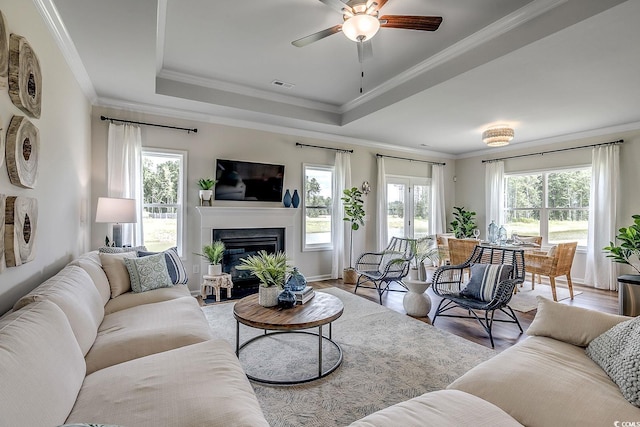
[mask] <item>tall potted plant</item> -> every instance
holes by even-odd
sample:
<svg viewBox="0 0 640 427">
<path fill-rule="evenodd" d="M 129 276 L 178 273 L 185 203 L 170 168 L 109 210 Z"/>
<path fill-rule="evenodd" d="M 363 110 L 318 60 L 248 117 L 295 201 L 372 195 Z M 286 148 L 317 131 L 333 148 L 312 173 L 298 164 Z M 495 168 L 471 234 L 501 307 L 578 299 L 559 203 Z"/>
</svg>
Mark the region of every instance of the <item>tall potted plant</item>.
<svg viewBox="0 0 640 427">
<path fill-rule="evenodd" d="M 284 287 L 286 274 L 289 269 L 288 261 L 285 252 L 268 253 L 262 249 L 256 255 L 252 255 L 242 259 L 236 269 L 241 270 L 248 270 L 259 279 L 260 283 L 259 290 L 259 304 L 265 307 L 272 307 L 278 305 L 278 296 L 280 292 Z"/>
<path fill-rule="evenodd" d="M 614 262 L 630 265 L 640 275 L 640 215 L 632 215 L 634 223 L 628 227 L 619 228 L 619 233 L 616 237 L 617 241 L 621 242 L 619 246 L 615 246 L 614 242 L 610 242 L 610 245 L 604 248 L 604 250 L 609 252 L 607 257 L 612 258 Z"/>
<path fill-rule="evenodd" d="M 344 216 L 343 220 L 350 223 L 350 243 L 349 247 L 350 251 L 349 258 L 349 267 L 344 269 L 343 274 L 343 282 L 346 284 L 355 284 L 357 280 L 357 275 L 352 263 L 353 255 L 353 232 L 358 230 L 364 223 L 365 212 L 364 209 L 364 203 L 362 199 L 362 193 L 357 187 L 353 187 L 350 189 L 344 189 L 342 200 L 344 204 Z"/>
<path fill-rule="evenodd" d="M 224 254 L 226 248 L 223 242 L 218 240 L 209 245 L 205 245 L 203 248 L 203 253 L 195 253 L 198 255 L 208 260 L 209 262 L 208 271 L 208 275 L 213 276 L 222 275 L 222 266 L 221 264 Z"/>
<path fill-rule="evenodd" d="M 464 207 L 454 207 L 454 214 L 453 212 L 454 220 L 450 224 L 451 230 L 455 235 L 455 237 L 459 239 L 475 237 L 474 236 L 473 232 L 476 227 L 475 218 L 476 212 L 471 211 L 467 211 Z"/>
</svg>

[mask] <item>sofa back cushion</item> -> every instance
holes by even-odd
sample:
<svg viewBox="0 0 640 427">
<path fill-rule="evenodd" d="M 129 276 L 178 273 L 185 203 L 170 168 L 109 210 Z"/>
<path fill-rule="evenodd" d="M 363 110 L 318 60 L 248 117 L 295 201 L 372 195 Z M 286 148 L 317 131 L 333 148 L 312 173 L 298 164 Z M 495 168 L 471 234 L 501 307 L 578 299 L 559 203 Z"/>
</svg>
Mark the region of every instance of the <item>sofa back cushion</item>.
<svg viewBox="0 0 640 427">
<path fill-rule="evenodd" d="M 31 304 L 20 310 L 11 313 L 0 320 L 0 376 L 2 383 L 0 390 L 0 424 L 8 426 L 53 426 L 63 424 L 72 410 L 85 376 L 85 362 L 66 316 L 57 305 L 48 300 Z"/>
<path fill-rule="evenodd" d="M 65 314 L 76 338 L 83 354 L 87 353 L 93 344 L 97 335 L 98 328 L 104 317 L 104 307 L 102 299 L 88 273 L 78 266 L 67 266 L 57 274 L 17 301 L 13 309 L 18 310 L 37 301 L 48 300 L 56 304 Z"/>
<path fill-rule="evenodd" d="M 131 291 L 130 277 L 127 269 L 124 263 L 124 258 L 133 258 L 137 257 L 137 253 L 132 251 L 128 252 L 116 253 L 100 253 L 99 255 L 102 267 L 108 279 L 111 291 L 111 298 L 115 298 L 124 293 Z"/>
<path fill-rule="evenodd" d="M 111 291 L 108 279 L 102 267 L 98 251 L 93 251 L 83 254 L 69 264 L 71 265 L 75 265 L 84 269 L 91 277 L 105 305 L 111 299 Z"/>
</svg>

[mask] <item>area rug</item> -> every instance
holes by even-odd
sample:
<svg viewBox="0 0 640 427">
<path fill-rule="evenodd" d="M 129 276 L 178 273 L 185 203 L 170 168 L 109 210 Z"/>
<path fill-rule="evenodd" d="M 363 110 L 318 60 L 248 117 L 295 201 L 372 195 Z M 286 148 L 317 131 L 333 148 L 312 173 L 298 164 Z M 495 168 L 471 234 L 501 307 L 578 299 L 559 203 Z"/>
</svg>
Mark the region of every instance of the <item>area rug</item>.
<svg viewBox="0 0 640 427">
<path fill-rule="evenodd" d="M 523 286 L 518 288 L 518 291 L 512 298 L 509 305 L 513 310 L 521 312 L 528 312 L 537 308 L 537 302 L 536 297 L 539 295 L 552 300 L 553 298 L 551 287 L 550 285 L 540 284 L 536 284 L 534 290 L 532 290 L 530 282 L 525 282 Z M 556 285 L 557 300 L 559 301 L 570 298 L 570 294 L 568 288 Z M 574 297 L 583 293 L 574 289 Z"/>
<path fill-rule="evenodd" d="M 471 368 L 495 355 L 494 351 L 339 289 L 331 288 L 321 290 L 342 299 L 345 313 L 333 323 L 333 338 L 343 349 L 343 363 L 335 372 L 317 381 L 295 386 L 268 386 L 251 382 L 266 418 L 272 427 L 313 426 L 344 426 L 373 412 L 424 393 L 442 389 Z M 249 351 L 249 346 L 241 352 L 240 359 L 245 369 L 257 368 L 248 365 L 244 355 L 264 369 L 294 373 L 301 365 L 291 358 L 289 351 L 304 344 L 301 340 L 285 341 L 284 335 L 277 335 L 279 341 L 270 349 Z M 235 348 L 236 323 L 232 313 L 233 302 L 202 307 L 215 336 L 227 340 Z M 241 325 L 240 333 L 242 342 L 260 332 Z M 307 354 L 317 354 L 317 337 L 308 343 Z M 328 355 L 329 360 L 337 355 Z M 317 366 L 317 359 L 311 365 Z"/>
</svg>

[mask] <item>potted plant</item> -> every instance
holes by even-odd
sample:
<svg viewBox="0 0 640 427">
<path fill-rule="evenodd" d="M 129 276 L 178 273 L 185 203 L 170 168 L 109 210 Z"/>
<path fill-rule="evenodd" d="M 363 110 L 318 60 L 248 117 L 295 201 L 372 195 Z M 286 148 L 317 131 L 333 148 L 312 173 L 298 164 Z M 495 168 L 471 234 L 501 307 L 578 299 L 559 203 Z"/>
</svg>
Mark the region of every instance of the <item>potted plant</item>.
<svg viewBox="0 0 640 427">
<path fill-rule="evenodd" d="M 454 214 L 453 212 L 454 220 L 450 224 L 451 228 L 451 232 L 455 233 L 455 237 L 459 239 L 468 238 L 474 237 L 474 231 L 476 228 L 475 218 L 476 212 L 471 211 L 467 211 L 464 207 L 454 207 Z"/>
<path fill-rule="evenodd" d="M 259 293 L 259 304 L 265 307 L 272 307 L 278 305 L 278 298 L 279 292 L 283 289 L 285 282 L 285 277 L 289 269 L 288 261 L 285 253 L 280 251 L 272 254 L 262 250 L 255 254 L 242 259 L 236 269 L 241 270 L 248 270 L 260 280 Z"/>
<path fill-rule="evenodd" d="M 630 265 L 636 272 L 640 274 L 640 215 L 633 215 L 634 224 L 628 227 L 619 228 L 619 233 L 616 237 L 616 240 L 621 242 L 620 246 L 615 246 L 614 242 L 610 242 L 610 245 L 602 249 L 609 252 L 607 257 L 612 258 L 614 262 Z"/>
<path fill-rule="evenodd" d="M 364 209 L 364 203 L 362 199 L 362 193 L 357 187 L 353 187 L 350 189 L 343 189 L 343 196 L 341 199 L 344 203 L 344 221 L 350 222 L 350 246 L 349 267 L 344 269 L 343 276 L 343 280 L 345 284 L 355 284 L 357 280 L 357 275 L 352 263 L 353 253 L 353 232 L 358 230 L 364 223 L 365 212 Z"/>
<path fill-rule="evenodd" d="M 200 189 L 199 194 L 200 204 L 202 205 L 206 201 L 211 205 L 213 197 L 213 192 L 212 187 L 216 184 L 216 180 L 209 178 L 202 178 L 198 180 L 198 185 Z"/>
<path fill-rule="evenodd" d="M 225 246 L 223 242 L 218 240 L 209 245 L 205 245 L 203 248 L 203 253 L 195 253 L 198 255 L 208 260 L 209 262 L 208 271 L 208 275 L 213 276 L 222 275 L 222 267 L 221 263 L 225 250 Z"/>
<path fill-rule="evenodd" d="M 437 245 L 433 245 L 435 240 L 432 236 L 427 236 L 425 237 L 411 240 L 411 248 L 414 255 L 412 266 L 410 272 L 410 276 L 415 279 L 423 281 L 426 280 L 426 273 L 425 260 L 429 259 L 432 265 L 438 260 L 438 250 Z"/>
</svg>

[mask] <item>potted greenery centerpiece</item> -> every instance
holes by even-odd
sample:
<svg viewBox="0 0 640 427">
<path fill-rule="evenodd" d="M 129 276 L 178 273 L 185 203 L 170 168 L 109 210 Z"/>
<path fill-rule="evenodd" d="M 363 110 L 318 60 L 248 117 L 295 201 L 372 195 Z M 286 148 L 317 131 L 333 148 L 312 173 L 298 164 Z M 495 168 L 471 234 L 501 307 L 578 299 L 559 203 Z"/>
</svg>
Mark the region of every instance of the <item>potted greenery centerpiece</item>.
<svg viewBox="0 0 640 427">
<path fill-rule="evenodd" d="M 464 207 L 454 207 L 454 211 L 453 215 L 455 220 L 450 223 L 451 228 L 451 232 L 455 233 L 455 237 L 458 239 L 470 238 L 474 237 L 474 233 L 473 233 L 476 228 L 475 218 L 476 212 L 471 211 L 467 211 Z"/>
<path fill-rule="evenodd" d="M 222 275 L 222 267 L 221 263 L 225 250 L 225 246 L 223 242 L 218 240 L 209 245 L 205 245 L 203 248 L 203 253 L 195 253 L 198 255 L 208 260 L 209 262 L 208 271 L 208 275 L 213 276 Z"/>
<path fill-rule="evenodd" d="M 285 253 L 280 251 L 272 254 L 262 250 L 255 255 L 249 256 L 240 260 L 240 265 L 235 268 L 239 270 L 248 270 L 260 280 L 259 293 L 259 304 L 265 307 L 272 307 L 278 305 L 278 297 L 279 293 L 284 287 L 286 274 L 289 269 L 288 261 Z"/>
<path fill-rule="evenodd" d="M 365 214 L 364 207 L 364 203 L 362 199 L 362 193 L 357 187 L 353 187 L 350 189 L 343 189 L 343 196 L 341 199 L 344 203 L 344 216 L 343 220 L 351 223 L 350 230 L 350 246 L 349 267 L 344 269 L 343 274 L 343 282 L 346 284 L 355 284 L 357 280 L 357 275 L 352 263 L 353 253 L 353 232 L 358 230 L 360 226 L 364 226 L 364 220 Z"/>
<path fill-rule="evenodd" d="M 209 178 L 202 178 L 198 180 L 198 185 L 200 189 L 199 194 L 200 206 L 206 201 L 211 205 L 213 197 L 213 192 L 212 187 L 216 184 L 216 180 Z"/>
<path fill-rule="evenodd" d="M 437 244 L 434 246 L 434 238 L 431 236 L 427 236 L 422 238 L 414 239 L 410 241 L 412 252 L 414 256 L 412 266 L 410 270 L 410 277 L 422 281 L 426 281 L 426 271 L 425 262 L 428 258 L 431 262 L 432 266 L 438 258 L 438 251 Z"/>
<path fill-rule="evenodd" d="M 633 268 L 640 274 L 640 215 L 633 215 L 634 224 L 628 227 L 619 228 L 619 233 L 616 237 L 617 241 L 621 242 L 619 246 L 615 246 L 614 242 L 610 242 L 610 245 L 604 248 L 604 250 L 610 252 L 607 257 L 612 258 L 614 262 L 630 265 Z"/>
</svg>

